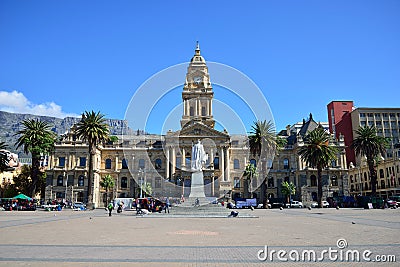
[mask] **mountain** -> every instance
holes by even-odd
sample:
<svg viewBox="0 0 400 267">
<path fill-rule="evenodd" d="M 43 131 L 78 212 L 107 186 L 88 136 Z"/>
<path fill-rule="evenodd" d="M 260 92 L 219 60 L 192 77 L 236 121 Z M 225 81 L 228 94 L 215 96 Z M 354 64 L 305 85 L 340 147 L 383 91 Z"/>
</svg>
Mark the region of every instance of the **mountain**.
<svg viewBox="0 0 400 267">
<path fill-rule="evenodd" d="M 23 152 L 23 147 L 16 150 L 14 145 L 18 138 L 19 137 L 14 135 L 20 130 L 22 130 L 22 121 L 29 119 L 38 119 L 47 122 L 51 126 L 53 131 L 58 135 L 63 134 L 70 129 L 70 127 L 79 122 L 81 118 L 71 117 L 67 117 L 63 119 L 47 116 L 40 116 L 28 114 L 9 113 L 9 112 L 0 111 L 0 141 L 4 141 L 8 146 L 8 150 L 9 150 L 15 153 Z M 111 119 L 107 119 L 107 123 L 109 124 L 110 128 L 110 135 L 132 134 L 133 132 L 128 126 L 126 120 Z"/>
</svg>

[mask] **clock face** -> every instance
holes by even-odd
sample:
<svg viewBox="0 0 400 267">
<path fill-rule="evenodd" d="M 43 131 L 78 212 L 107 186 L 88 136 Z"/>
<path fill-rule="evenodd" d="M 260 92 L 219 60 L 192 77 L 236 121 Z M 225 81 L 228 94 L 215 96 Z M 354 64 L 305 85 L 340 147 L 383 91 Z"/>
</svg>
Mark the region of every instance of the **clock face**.
<svg viewBox="0 0 400 267">
<path fill-rule="evenodd" d="M 193 78 L 193 79 L 195 83 L 199 83 L 202 82 L 202 77 L 201 76 L 197 76 Z"/>
</svg>

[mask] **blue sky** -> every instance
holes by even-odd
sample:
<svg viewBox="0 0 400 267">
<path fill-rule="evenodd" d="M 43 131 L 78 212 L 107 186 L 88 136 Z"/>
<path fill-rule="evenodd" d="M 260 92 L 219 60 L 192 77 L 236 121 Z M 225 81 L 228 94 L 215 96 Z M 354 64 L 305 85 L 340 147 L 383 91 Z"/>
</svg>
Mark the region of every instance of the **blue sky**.
<svg viewBox="0 0 400 267">
<path fill-rule="evenodd" d="M 176 64 L 188 62 L 194 53 L 195 43 L 199 40 L 202 53 L 206 60 L 226 64 L 244 73 L 261 89 L 271 109 L 278 130 L 305 118 L 312 112 L 316 120 L 327 121 L 326 106 L 331 100 L 353 100 L 358 107 L 398 107 L 400 91 L 400 1 L 393 0 L 371 1 L 366 0 L 304 1 L 91 1 L 29 1 L 1 0 L 0 8 L 0 110 L 24 112 L 62 116 L 81 113 L 85 110 L 98 110 L 110 118 L 123 119 L 131 98 L 139 87 L 154 74 Z M 156 119 L 148 130 L 157 132 L 160 127 Z M 165 103 L 180 103 L 179 89 L 176 97 Z M 223 97 L 223 90 L 215 89 L 215 96 Z M 226 101 L 228 105 L 237 106 L 232 102 Z M 253 118 L 242 119 L 247 123 Z"/>
</svg>

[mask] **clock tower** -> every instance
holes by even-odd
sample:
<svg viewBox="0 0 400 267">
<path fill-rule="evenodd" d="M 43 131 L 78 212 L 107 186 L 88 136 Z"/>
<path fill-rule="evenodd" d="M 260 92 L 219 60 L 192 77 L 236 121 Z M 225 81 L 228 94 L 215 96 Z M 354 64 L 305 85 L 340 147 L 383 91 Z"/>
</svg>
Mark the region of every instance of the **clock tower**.
<svg viewBox="0 0 400 267">
<path fill-rule="evenodd" d="M 198 41 L 197 43 L 195 53 L 191 60 L 187 70 L 186 79 L 182 93 L 183 105 L 183 113 L 181 121 L 181 127 L 192 125 L 197 122 L 203 123 L 209 127 L 214 128 L 215 122 L 212 115 L 212 108 L 213 92 L 207 66 L 204 58 L 201 56 Z"/>
</svg>

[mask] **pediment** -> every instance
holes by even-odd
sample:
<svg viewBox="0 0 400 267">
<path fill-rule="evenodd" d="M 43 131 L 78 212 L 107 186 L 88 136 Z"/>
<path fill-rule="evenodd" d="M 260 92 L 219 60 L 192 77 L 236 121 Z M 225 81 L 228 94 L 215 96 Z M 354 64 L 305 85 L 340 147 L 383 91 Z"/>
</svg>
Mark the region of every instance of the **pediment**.
<svg viewBox="0 0 400 267">
<path fill-rule="evenodd" d="M 205 136 L 212 137 L 218 137 L 229 138 L 229 134 L 226 132 L 221 132 L 210 127 L 202 123 L 195 123 L 190 125 L 186 126 L 179 132 L 179 136 L 196 136 L 201 137 Z"/>
</svg>

